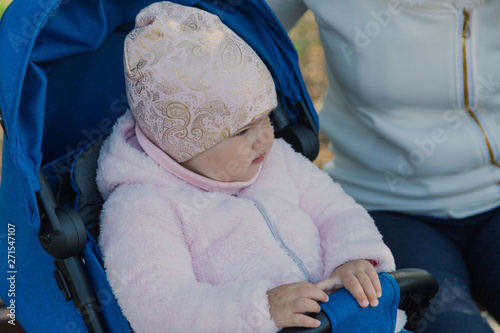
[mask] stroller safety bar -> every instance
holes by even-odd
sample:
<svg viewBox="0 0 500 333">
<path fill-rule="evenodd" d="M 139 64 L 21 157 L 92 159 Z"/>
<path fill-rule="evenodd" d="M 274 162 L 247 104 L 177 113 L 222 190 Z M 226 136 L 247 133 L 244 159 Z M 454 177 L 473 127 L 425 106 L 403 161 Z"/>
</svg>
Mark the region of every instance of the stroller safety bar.
<svg viewBox="0 0 500 333">
<path fill-rule="evenodd" d="M 37 194 L 42 226 L 39 236 L 41 245 L 51 256 L 55 257 L 55 267 L 54 276 L 58 285 L 67 301 L 72 300 L 76 308 L 80 311 L 89 332 L 94 333 L 109 332 L 94 290 L 91 284 L 81 253 L 86 241 L 86 230 L 83 222 L 79 215 L 72 208 L 58 206 L 44 173 L 40 171 L 39 178 L 41 189 Z M 399 308 L 407 312 L 408 318 L 405 328 L 411 331 L 415 329 L 429 306 L 433 297 L 438 290 L 438 285 L 433 276 L 424 270 L 418 269 L 401 269 L 391 273 L 400 288 L 400 296 Z M 299 332 L 318 333 L 325 333 L 331 331 L 330 321 L 324 312 L 310 315 L 322 322 L 319 327 L 310 329 L 300 328 L 287 328 L 280 331 L 287 333 Z"/>
<path fill-rule="evenodd" d="M 91 285 L 81 254 L 86 242 L 86 229 L 80 217 L 72 208 L 58 206 L 44 173 L 41 170 L 38 177 L 41 189 L 37 194 L 38 205 L 40 210 L 41 226 L 39 237 L 40 243 L 47 253 L 55 257 L 54 266 L 55 264 L 54 277 L 67 302 L 72 299 L 75 306 L 80 312 L 89 332 L 94 333 L 108 332 L 98 304 L 95 292 Z"/>
<path fill-rule="evenodd" d="M 398 308 L 405 311 L 408 317 L 405 329 L 414 332 L 429 306 L 432 299 L 438 290 L 438 285 L 437 281 L 431 274 L 424 270 L 411 268 L 401 269 L 389 274 L 395 279 L 400 289 L 400 299 Z M 281 330 L 282 333 L 330 333 L 332 329 L 329 319 L 323 311 L 316 314 L 309 315 L 322 323 L 319 327 L 307 329 L 301 328 L 286 328 Z"/>
<path fill-rule="evenodd" d="M 294 149 L 302 154 L 312 161 L 318 156 L 319 148 L 318 130 L 310 114 L 315 111 L 310 109 L 305 101 L 300 101 L 295 105 L 296 109 L 300 110 L 300 114 L 303 115 L 297 124 L 289 124 L 283 129 L 279 129 L 275 132 L 276 137 L 281 137 L 290 144 Z M 277 109 L 272 112 L 274 120 L 273 124 L 274 128 L 279 127 L 279 115 L 283 112 Z"/>
<path fill-rule="evenodd" d="M 47 253 L 56 258 L 66 258 L 81 252 L 86 242 L 86 230 L 79 216 L 75 211 L 68 207 L 58 206 L 44 172 L 40 171 L 38 178 L 40 183 L 41 189 L 37 194 L 38 205 L 40 208 L 41 227 L 39 235 L 39 239 L 41 244 Z"/>
</svg>

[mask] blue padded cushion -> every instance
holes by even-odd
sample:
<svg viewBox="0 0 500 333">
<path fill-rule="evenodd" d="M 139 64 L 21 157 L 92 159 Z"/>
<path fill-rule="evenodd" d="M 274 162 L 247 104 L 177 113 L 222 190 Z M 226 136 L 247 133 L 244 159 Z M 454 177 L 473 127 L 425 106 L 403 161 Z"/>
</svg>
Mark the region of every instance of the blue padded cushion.
<svg viewBox="0 0 500 333">
<path fill-rule="evenodd" d="M 343 288 L 330 295 L 329 302 L 320 304 L 322 309 L 328 317 L 331 323 L 332 328 L 331 332 L 356 333 L 376 332 L 381 333 L 385 332 L 389 333 L 393 333 L 395 329 L 397 313 L 397 309 L 400 295 L 400 289 L 393 277 L 386 273 L 380 273 L 379 276 L 382 287 L 382 296 L 379 300 L 379 305 L 376 307 L 361 308 L 357 302 L 347 289 Z"/>
</svg>

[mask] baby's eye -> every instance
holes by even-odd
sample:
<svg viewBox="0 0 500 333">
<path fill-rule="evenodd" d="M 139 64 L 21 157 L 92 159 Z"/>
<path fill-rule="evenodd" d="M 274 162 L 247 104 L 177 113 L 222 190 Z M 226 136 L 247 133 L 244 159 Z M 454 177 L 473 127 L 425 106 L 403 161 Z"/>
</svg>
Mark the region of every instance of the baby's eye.
<svg viewBox="0 0 500 333">
<path fill-rule="evenodd" d="M 248 130 L 249 129 L 245 129 L 235 134 L 235 136 L 242 136 L 246 134 Z"/>
</svg>

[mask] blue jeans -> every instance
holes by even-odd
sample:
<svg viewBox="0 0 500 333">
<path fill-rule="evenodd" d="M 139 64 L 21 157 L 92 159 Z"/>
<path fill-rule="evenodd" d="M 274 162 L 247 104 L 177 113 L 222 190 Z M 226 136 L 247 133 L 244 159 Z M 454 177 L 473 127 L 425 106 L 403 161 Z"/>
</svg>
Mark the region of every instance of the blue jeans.
<svg viewBox="0 0 500 333">
<path fill-rule="evenodd" d="M 474 216 L 462 219 L 444 219 L 410 215 L 386 211 L 371 211 L 370 213 L 384 238 L 384 242 L 391 248 L 396 261 L 396 268 L 421 268 L 427 270 L 438 280 L 440 289 L 433 302 L 421 322 L 417 332 L 455 332 L 472 333 L 493 332 L 481 315 L 476 302 L 486 309 L 500 323 L 500 207 L 493 210 Z"/>
</svg>

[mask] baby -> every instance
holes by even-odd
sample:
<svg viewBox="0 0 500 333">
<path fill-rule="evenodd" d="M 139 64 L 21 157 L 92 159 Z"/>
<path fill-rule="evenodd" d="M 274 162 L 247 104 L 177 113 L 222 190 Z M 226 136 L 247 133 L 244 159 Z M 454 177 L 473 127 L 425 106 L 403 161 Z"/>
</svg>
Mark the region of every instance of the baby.
<svg viewBox="0 0 500 333">
<path fill-rule="evenodd" d="M 319 322 L 303 313 L 320 312 L 319 302 L 326 302 L 330 293 L 342 287 L 347 288 L 362 307 L 377 306 L 382 291 L 377 273 L 395 270 L 394 260 L 368 213 L 325 174 L 281 139 L 275 140 L 268 115 L 278 104 L 273 80 L 265 65 L 250 47 L 215 16 L 198 9 L 165 2 L 150 5 L 138 14 L 135 29 L 126 37 L 124 55 L 126 86 L 130 110 L 119 119 L 100 154 L 97 179 L 100 190 L 106 200 L 101 217 L 100 244 L 109 281 L 125 315 L 136 332 L 275 332 L 286 326 L 317 327 Z"/>
</svg>

